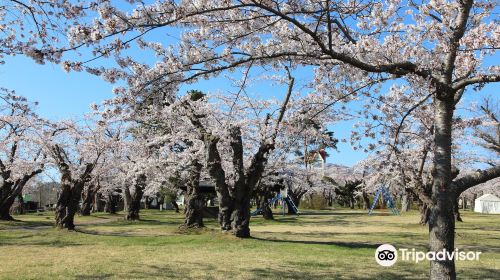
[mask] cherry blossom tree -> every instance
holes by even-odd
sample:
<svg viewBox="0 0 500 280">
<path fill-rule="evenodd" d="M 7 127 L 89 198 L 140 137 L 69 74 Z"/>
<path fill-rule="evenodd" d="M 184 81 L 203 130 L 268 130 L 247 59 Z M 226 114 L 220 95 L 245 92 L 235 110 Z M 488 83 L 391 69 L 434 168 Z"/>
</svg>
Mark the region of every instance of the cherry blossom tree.
<svg viewBox="0 0 500 280">
<path fill-rule="evenodd" d="M 241 125 L 230 125 L 227 131 L 222 131 L 229 141 L 225 143 L 231 152 L 225 155 L 232 160 L 230 181 L 225 175 L 229 170 L 222 165 L 223 161 L 217 145 L 222 137 L 215 134 L 212 127 L 207 127 L 196 108 L 198 104 L 203 103 L 203 98 L 193 97 L 193 93 L 178 105 L 180 109 L 199 133 L 199 139 L 203 141 L 204 146 L 208 172 L 215 183 L 220 205 L 219 209 L 219 222 L 223 230 L 232 230 L 233 234 L 239 237 L 250 237 L 250 202 L 251 194 L 261 180 L 270 153 L 274 150 L 280 124 L 284 117 L 294 84 L 294 79 L 288 70 L 288 89 L 274 124 L 271 126 L 271 114 L 267 114 L 262 126 L 261 137 L 258 141 L 257 149 L 250 158 L 250 164 L 245 168 L 244 146 Z"/>
<path fill-rule="evenodd" d="M 40 144 L 42 140 L 38 133 L 43 130 L 43 120 L 40 119 L 33 110 L 34 104 L 6 89 L 0 89 L 0 140 L 1 144 L 0 153 L 0 174 L 1 178 L 0 189 L 0 219 L 5 220 L 11 220 L 13 219 L 9 212 L 14 200 L 20 196 L 26 184 L 34 177 L 39 174 L 44 170 L 45 154 L 42 150 Z"/>
<path fill-rule="evenodd" d="M 432 174 L 433 154 L 434 114 L 432 104 L 429 100 L 430 94 L 423 99 L 419 99 L 424 94 L 415 89 L 411 93 L 403 94 L 401 93 L 411 89 L 407 86 L 393 86 L 388 92 L 376 98 L 375 110 L 367 112 L 369 120 L 357 126 L 364 128 L 359 132 L 353 131 L 352 136 L 352 141 L 358 143 L 363 140 L 366 151 L 375 149 L 374 155 L 362 164 L 375 167 L 371 172 L 366 187 L 372 190 L 380 184 L 387 184 L 391 186 L 393 192 L 415 197 L 419 202 L 422 216 L 421 223 L 426 224 L 429 220 L 433 178 Z M 477 163 L 467 150 L 471 147 L 461 147 L 465 144 L 469 144 L 471 136 L 468 130 L 476 128 L 481 119 L 456 115 L 453 120 L 453 158 L 452 179 L 459 177 L 460 169 L 465 170 Z M 462 185 L 459 181 L 454 180 L 455 192 L 453 196 L 454 213 L 456 220 L 461 221 L 458 209 L 458 198 L 464 190 L 475 185 Z M 495 172 L 496 166 L 484 172 Z M 366 139 L 373 139 L 367 142 Z M 396 102 L 399 106 L 395 107 Z"/>
<path fill-rule="evenodd" d="M 101 163 L 102 157 L 106 150 L 113 146 L 114 140 L 108 138 L 104 133 L 105 127 L 99 124 L 95 126 L 91 125 L 81 125 L 72 121 L 65 121 L 55 124 L 50 124 L 52 131 L 47 133 L 44 148 L 52 160 L 52 164 L 58 169 L 61 177 L 60 183 L 61 189 L 56 206 L 55 217 L 56 227 L 63 229 L 74 230 L 74 216 L 78 210 L 81 197 L 84 186 L 92 180 L 92 173 L 96 167 Z"/>
</svg>

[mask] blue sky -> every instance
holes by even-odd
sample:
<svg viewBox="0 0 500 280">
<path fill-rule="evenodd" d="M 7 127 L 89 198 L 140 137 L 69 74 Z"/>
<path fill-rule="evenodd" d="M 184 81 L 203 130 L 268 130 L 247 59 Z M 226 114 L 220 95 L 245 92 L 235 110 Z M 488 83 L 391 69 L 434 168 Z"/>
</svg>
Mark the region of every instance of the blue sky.
<svg viewBox="0 0 500 280">
<path fill-rule="evenodd" d="M 34 62 L 30 59 L 20 56 L 14 57 L 6 57 L 6 64 L 0 67 L 0 86 L 16 91 L 17 94 L 27 97 L 30 101 L 39 101 L 38 113 L 43 117 L 53 120 L 68 118 L 78 117 L 85 113 L 90 111 L 89 105 L 92 103 L 98 103 L 103 100 L 112 97 L 112 85 L 102 80 L 98 77 L 92 76 L 86 73 L 66 73 L 59 65 L 49 64 L 41 65 Z"/>
</svg>

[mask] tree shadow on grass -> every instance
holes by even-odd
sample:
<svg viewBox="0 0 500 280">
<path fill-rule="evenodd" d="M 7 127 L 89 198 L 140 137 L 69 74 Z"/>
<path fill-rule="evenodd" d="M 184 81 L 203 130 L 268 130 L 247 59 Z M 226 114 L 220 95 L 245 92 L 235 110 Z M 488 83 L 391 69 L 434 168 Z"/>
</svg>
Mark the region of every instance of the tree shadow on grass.
<svg viewBox="0 0 500 280">
<path fill-rule="evenodd" d="M 46 228 L 47 227 L 53 227 L 55 222 L 51 221 L 26 221 L 17 219 L 13 221 L 9 221 L 2 225 L 6 227 L 6 228 L 2 230 L 24 229 L 36 229 L 40 227 Z"/>
<path fill-rule="evenodd" d="M 381 244 L 377 244 L 362 242 L 352 242 L 330 241 L 326 241 L 304 240 L 294 240 L 272 239 L 268 239 L 256 237 L 251 237 L 252 239 L 262 241 L 268 242 L 285 243 L 306 244 L 309 245 L 333 245 L 342 247 L 353 248 L 365 248 L 372 249 L 376 248 Z"/>
<path fill-rule="evenodd" d="M 356 222 L 348 221 L 338 216 L 332 216 L 332 219 L 312 220 L 313 217 L 310 217 L 306 220 L 299 217 L 281 217 L 277 217 L 272 220 L 265 220 L 261 219 L 252 221 L 252 225 L 277 225 L 282 224 L 298 226 L 311 225 L 326 225 L 330 224 L 337 225 L 350 225 L 358 223 Z M 363 224 L 361 221 L 359 224 Z"/>
<path fill-rule="evenodd" d="M 90 279 L 114 279 L 118 278 L 129 279 L 195 279 L 189 275 L 189 270 L 184 270 L 177 268 L 172 268 L 167 264 L 163 266 L 151 265 L 144 265 L 140 266 L 141 269 L 137 269 L 127 270 L 126 275 L 119 273 L 113 274 L 109 273 L 87 274 L 83 274 L 75 275 L 75 279 L 83 280 Z M 215 269 L 201 264 L 200 264 L 196 265 L 201 269 L 208 271 Z M 208 277 L 204 277 L 204 279 L 213 279 Z"/>
<path fill-rule="evenodd" d="M 300 279 L 354 279 L 365 280 L 380 279 L 389 280 L 412 279 L 427 279 L 427 277 L 421 276 L 416 276 L 412 277 L 410 272 L 406 272 L 403 276 L 401 273 L 391 272 L 370 273 L 365 271 L 359 271 L 359 275 L 353 275 L 353 272 L 348 272 L 344 276 L 342 272 L 324 271 L 297 270 L 284 268 L 282 269 L 277 269 L 261 268 L 251 269 L 252 276 L 250 279 Z"/>
<path fill-rule="evenodd" d="M 457 278 L 460 279 L 467 279 L 496 280 L 500 279 L 500 270 L 498 269 L 483 268 L 479 269 L 469 269 L 465 271 L 458 270 L 457 274 Z"/>
<path fill-rule="evenodd" d="M 70 247 L 88 245 L 86 244 L 69 241 L 63 240 L 56 239 L 58 240 L 23 240 L 22 243 L 23 246 L 37 246 L 50 247 L 59 248 Z M 7 243 L 0 243 L 0 245 L 20 245 L 19 242 L 15 242 L 9 243 L 11 242 Z"/>
<path fill-rule="evenodd" d="M 92 279 L 94 280 L 109 279 L 116 275 L 107 273 L 105 274 L 100 274 L 82 275 L 77 275 L 76 274 L 75 279 Z"/>
<path fill-rule="evenodd" d="M 174 225 L 178 225 L 182 224 L 182 221 L 165 221 L 150 219 L 142 219 L 133 221 L 129 221 L 124 219 L 116 219 L 105 223 L 99 222 L 101 223 L 81 223 L 81 225 L 88 226 L 112 227 L 117 227 L 133 225 L 145 225 L 143 226 L 160 225 L 169 226 Z"/>
<path fill-rule="evenodd" d="M 79 228 L 74 230 L 76 231 L 76 232 L 89 235 L 99 236 L 103 236 L 124 237 L 155 237 L 170 236 L 173 234 L 148 234 L 150 235 L 145 234 L 141 234 L 125 232 L 102 232 L 94 230 L 90 230 Z"/>
<path fill-rule="evenodd" d="M 383 241 L 379 239 L 389 239 L 393 240 L 396 238 L 400 238 L 404 240 L 409 240 L 416 241 L 420 235 L 416 233 L 396 232 L 398 233 L 387 233 L 382 231 L 378 231 L 370 232 L 367 238 L 367 233 L 351 232 L 320 232 L 316 231 L 304 232 L 299 232 L 285 231 L 281 232 L 265 231 L 256 231 L 256 233 L 266 235 L 283 234 L 287 236 L 292 236 L 298 238 L 302 237 L 323 238 L 331 238 L 333 237 L 344 238 L 352 236 L 362 236 L 364 240 L 368 238 L 372 239 L 376 239 L 378 241 Z M 425 242 L 428 240 L 424 240 Z"/>
<path fill-rule="evenodd" d="M 368 212 L 364 213 L 360 212 L 337 212 L 333 211 L 323 212 L 312 212 L 306 211 L 308 212 L 302 212 L 298 213 L 301 214 L 298 216 L 363 216 L 367 215 Z"/>
</svg>

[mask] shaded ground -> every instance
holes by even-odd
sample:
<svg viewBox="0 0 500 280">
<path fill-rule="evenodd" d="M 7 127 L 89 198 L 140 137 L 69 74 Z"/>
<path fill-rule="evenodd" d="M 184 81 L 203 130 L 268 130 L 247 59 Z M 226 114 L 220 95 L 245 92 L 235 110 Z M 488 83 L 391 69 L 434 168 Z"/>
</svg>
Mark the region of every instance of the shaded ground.
<svg viewBox="0 0 500 280">
<path fill-rule="evenodd" d="M 220 233 L 214 220 L 207 220 L 207 229 L 180 233 L 177 226 L 183 222 L 182 215 L 167 211 L 141 211 L 142 220 L 136 222 L 124 221 L 121 215 L 97 214 L 92 217 L 76 217 L 77 232 L 60 231 L 52 228 L 53 214 L 49 213 L 16 216 L 21 221 L 11 222 L 0 222 L 0 279 L 9 279 L 261 279 L 265 278 L 276 279 L 427 279 L 428 263 L 399 262 L 389 268 L 380 267 L 374 260 L 374 250 L 379 244 L 390 243 L 396 247 L 426 250 L 428 228 L 418 225 L 418 214 L 414 212 L 400 216 L 392 216 L 383 211 L 369 217 L 365 212 L 346 210 L 309 211 L 300 216 L 276 216 L 276 221 L 265 221 L 260 218 L 252 218 L 252 238 L 243 240 Z M 457 248 L 482 251 L 481 260 L 476 262 L 456 262 L 460 279 L 500 279 L 500 216 L 482 215 L 466 212 L 462 214 L 465 222 L 457 225 Z"/>
</svg>

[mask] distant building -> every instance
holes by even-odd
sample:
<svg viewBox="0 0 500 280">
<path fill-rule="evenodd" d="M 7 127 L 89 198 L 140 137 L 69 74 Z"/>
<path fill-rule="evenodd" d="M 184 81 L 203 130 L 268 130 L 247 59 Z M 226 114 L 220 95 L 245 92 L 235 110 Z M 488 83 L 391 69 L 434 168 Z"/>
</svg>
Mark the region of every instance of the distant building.
<svg viewBox="0 0 500 280">
<path fill-rule="evenodd" d="M 489 194 L 484 194 L 475 200 L 474 207 L 474 212 L 490 214 L 500 214 L 500 198 L 496 197 L 495 195 Z"/>
<path fill-rule="evenodd" d="M 307 158 L 307 162 L 309 167 L 309 169 L 314 169 L 313 168 L 319 171 L 324 175 L 325 169 L 326 159 L 328 155 L 327 154 L 325 150 L 326 149 L 317 149 L 319 150 L 314 150 L 309 152 L 309 154 Z"/>
<path fill-rule="evenodd" d="M 57 183 L 51 182 L 43 182 L 38 184 L 33 188 L 27 190 L 23 192 L 23 199 L 25 203 L 36 203 L 38 208 L 46 209 L 51 208 L 57 203 L 58 194 L 61 186 Z"/>
</svg>

